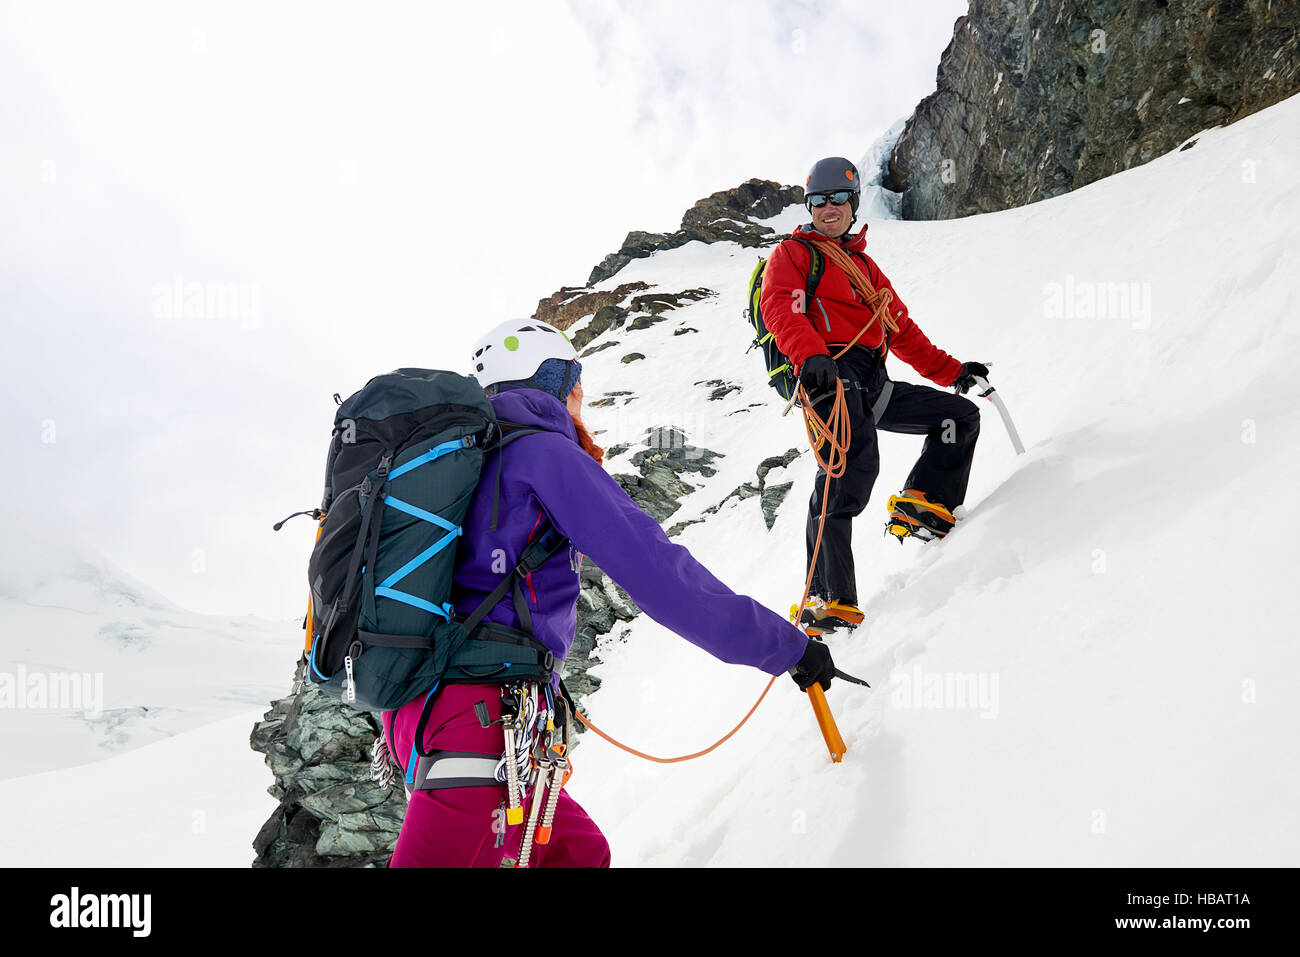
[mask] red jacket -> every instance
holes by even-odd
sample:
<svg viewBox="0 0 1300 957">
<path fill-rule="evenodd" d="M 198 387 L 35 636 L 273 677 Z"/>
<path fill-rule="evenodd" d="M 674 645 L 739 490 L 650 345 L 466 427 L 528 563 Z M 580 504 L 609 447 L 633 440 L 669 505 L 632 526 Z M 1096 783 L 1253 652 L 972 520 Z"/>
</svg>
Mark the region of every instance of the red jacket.
<svg viewBox="0 0 1300 957">
<path fill-rule="evenodd" d="M 828 259 L 812 302 L 807 304 L 806 312 L 795 311 L 805 289 L 810 257 L 804 245 L 795 239 L 818 235 L 811 228 L 800 226 L 790 239 L 779 244 L 770 257 L 763 273 L 760 307 L 765 325 L 774 335 L 777 346 L 789 358 L 797 371 L 811 355 L 833 353 L 828 344 L 845 344 L 852 340 L 872 314 L 853 288 L 846 273 Z M 876 263 L 865 253 L 866 225 L 862 230 L 841 240 L 841 247 L 864 263 L 867 275 L 875 289 L 889 289 L 894 297 L 889 308 L 899 328 L 892 336 L 890 349 L 922 375 L 941 386 L 951 386 L 960 374 L 961 362 L 934 346 L 910 317 L 906 307 Z M 879 322 L 859 339 L 857 344 L 879 350 L 885 338 Z"/>
</svg>

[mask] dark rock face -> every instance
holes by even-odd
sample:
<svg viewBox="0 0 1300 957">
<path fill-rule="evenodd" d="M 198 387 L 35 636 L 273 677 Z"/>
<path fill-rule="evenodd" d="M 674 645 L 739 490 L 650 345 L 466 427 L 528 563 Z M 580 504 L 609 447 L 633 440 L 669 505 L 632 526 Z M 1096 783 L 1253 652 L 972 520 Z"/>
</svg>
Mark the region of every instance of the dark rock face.
<svg viewBox="0 0 1300 957">
<path fill-rule="evenodd" d="M 684 302 L 695 302 L 718 295 L 715 291 L 702 287 L 698 287 L 675 293 L 652 293 L 636 296 L 631 300 L 630 306 L 632 311 L 641 311 L 657 317 L 670 310 L 681 307 Z"/>
<path fill-rule="evenodd" d="M 717 473 L 710 465 L 722 455 L 710 450 L 690 445 L 685 434 L 676 428 L 648 429 L 644 443 L 647 447 L 631 456 L 630 464 L 639 470 L 640 475 L 618 474 L 613 476 L 642 510 L 662 524 L 680 508 L 679 499 L 695 489 L 680 478 L 685 473 L 696 472 L 708 478 Z"/>
<path fill-rule="evenodd" d="M 356 711 L 309 685 L 294 695 L 275 701 L 249 737 L 252 749 L 262 753 L 275 778 L 268 792 L 281 802 L 254 839 L 255 867 L 383 867 L 391 855 L 404 814 L 406 799 L 402 786 L 386 787 L 370 781 L 371 748 L 380 731 L 377 716 Z M 301 665 L 294 682 L 301 680 Z"/>
<path fill-rule="evenodd" d="M 633 392 L 625 390 L 616 390 L 604 394 L 601 398 L 588 402 L 587 405 L 591 407 L 611 407 L 620 401 L 625 405 L 634 400 L 635 397 Z M 611 449 L 610 456 L 614 454 Z"/>
<path fill-rule="evenodd" d="M 588 287 L 614 275 L 635 258 L 647 258 L 657 251 L 676 248 L 696 240 L 706 243 L 732 241 L 749 248 L 770 244 L 778 237 L 774 230 L 755 221 L 774 216 L 787 206 L 803 202 L 802 187 L 780 185 L 771 181 L 752 179 L 736 188 L 717 192 L 695 203 L 684 215 L 681 228 L 673 233 L 630 232 L 619 250 L 606 256 L 588 277 Z"/>
<path fill-rule="evenodd" d="M 591 355 L 612 347 L 618 346 L 620 343 L 616 340 L 612 340 L 597 346 L 593 346 L 580 353 L 580 358 L 585 358 Z"/>
<path fill-rule="evenodd" d="M 628 311 L 615 304 L 604 305 L 596 311 L 591 321 L 571 336 L 571 342 L 576 350 L 581 350 L 594 339 L 609 329 L 621 327 L 627 319 Z"/>
<path fill-rule="evenodd" d="M 562 330 L 566 329 L 579 319 L 597 312 L 602 308 L 620 303 L 632 293 L 648 289 L 649 285 L 642 281 L 618 285 L 614 290 L 597 292 L 584 287 L 562 287 L 560 291 L 539 302 L 533 318 L 553 325 Z"/>
<path fill-rule="evenodd" d="M 631 321 L 628 326 L 628 332 L 637 331 L 648 328 L 658 323 L 665 321 L 666 317 L 651 315 L 642 315 Z"/>
<path fill-rule="evenodd" d="M 957 21 L 953 39 L 940 60 L 937 91 L 919 104 L 894 148 L 889 167 L 894 188 L 903 191 L 902 212 L 906 219 L 942 219 L 1006 209 L 1058 195 L 1151 160 L 1175 148 L 1200 130 L 1235 121 L 1300 91 L 1300 4 L 1263 0 L 972 0 L 969 14 Z"/>
<path fill-rule="evenodd" d="M 615 299 L 609 298 L 615 294 L 597 294 L 602 305 L 595 309 L 591 320 L 570 337 L 575 349 L 581 350 L 604 332 L 627 325 L 628 332 L 644 329 L 665 319 L 664 313 L 688 303 L 718 295 L 715 291 L 705 288 L 695 288 L 673 293 L 660 293 L 632 296 L 630 291 Z M 617 290 L 636 290 L 648 288 L 644 282 L 620 285 Z M 610 346 L 609 342 L 581 353 L 588 355 Z M 594 297 L 583 297 L 589 305 L 598 300 Z M 637 313 L 643 313 L 634 317 L 629 325 L 628 319 Z M 630 302 L 623 304 L 630 297 Z"/>
<path fill-rule="evenodd" d="M 743 500 L 754 497 L 760 497 L 760 506 L 766 527 L 769 531 L 773 527 L 777 510 L 792 487 L 793 481 L 771 486 L 766 484 L 766 478 L 772 469 L 785 466 L 794 461 L 800 454 L 800 449 L 793 448 L 779 456 L 773 456 L 763 460 L 756 469 L 757 484 L 745 483 L 735 489 L 717 504 L 704 510 L 708 514 L 715 514 L 731 499 Z M 683 528 L 690 523 L 683 523 Z"/>
<path fill-rule="evenodd" d="M 720 400 L 730 393 L 742 391 L 742 387 L 738 384 L 719 379 L 698 381 L 694 383 L 695 385 L 713 387 L 708 397 L 709 401 L 715 401 Z"/>
</svg>

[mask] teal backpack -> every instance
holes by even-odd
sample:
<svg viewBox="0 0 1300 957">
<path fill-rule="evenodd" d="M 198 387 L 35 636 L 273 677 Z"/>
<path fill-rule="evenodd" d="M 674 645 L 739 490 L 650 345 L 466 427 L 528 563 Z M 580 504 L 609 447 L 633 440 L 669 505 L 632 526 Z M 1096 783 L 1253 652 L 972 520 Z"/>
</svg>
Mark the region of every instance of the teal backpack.
<svg viewBox="0 0 1300 957">
<path fill-rule="evenodd" d="M 527 632 L 482 622 L 485 615 L 568 541 L 547 524 L 539 529 L 515 566 L 492 593 L 469 613 L 457 612 L 451 601 L 459 538 L 481 474 L 485 455 L 518 437 L 541 430 L 501 421 L 475 378 L 444 371 L 407 368 L 376 377 L 338 406 L 327 460 L 325 489 L 321 507 L 308 512 L 321 523 L 308 566 L 310 597 L 304 657 L 308 681 L 360 711 L 392 711 L 443 683 L 549 682 L 558 665 L 551 653 Z"/>
</svg>

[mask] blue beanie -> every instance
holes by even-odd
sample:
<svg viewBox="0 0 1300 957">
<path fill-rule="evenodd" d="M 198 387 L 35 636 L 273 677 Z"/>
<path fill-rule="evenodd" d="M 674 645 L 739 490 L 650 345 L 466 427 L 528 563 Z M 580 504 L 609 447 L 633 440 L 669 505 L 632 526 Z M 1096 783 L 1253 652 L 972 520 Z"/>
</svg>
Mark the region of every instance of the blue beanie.
<svg viewBox="0 0 1300 957">
<path fill-rule="evenodd" d="M 531 378 L 536 387 L 556 397 L 559 401 L 564 402 L 579 380 L 581 373 L 581 363 L 576 360 L 568 360 L 557 358 L 553 358 L 543 361 Z"/>
<path fill-rule="evenodd" d="M 530 379 L 516 382 L 501 382 L 487 388 L 488 393 L 493 394 L 519 388 L 537 388 L 564 402 L 578 382 L 581 375 L 581 364 L 577 359 L 569 360 L 558 358 L 551 358 L 543 361 Z"/>
</svg>

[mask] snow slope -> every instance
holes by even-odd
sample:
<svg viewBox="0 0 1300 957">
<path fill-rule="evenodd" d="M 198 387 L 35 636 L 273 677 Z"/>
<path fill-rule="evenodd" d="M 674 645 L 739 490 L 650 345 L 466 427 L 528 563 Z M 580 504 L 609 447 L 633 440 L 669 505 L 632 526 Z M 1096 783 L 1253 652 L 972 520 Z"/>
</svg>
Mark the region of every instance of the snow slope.
<svg viewBox="0 0 1300 957">
<path fill-rule="evenodd" d="M 260 755 L 248 748 L 248 732 L 265 708 L 239 711 L 195 729 L 92 764 L 0 781 L 0 807 L 6 810 L 6 821 L 23 820 L 27 826 L 4 829 L 0 836 L 0 859 L 8 866 L 53 867 L 247 867 L 252 859 L 251 841 L 277 804 L 266 792 L 268 774 Z"/>
<path fill-rule="evenodd" d="M 1017 460 L 994 410 L 987 408 L 964 522 L 943 544 L 902 548 L 881 535 L 884 498 L 900 484 L 919 449 L 915 438 L 883 436 L 881 479 L 854 542 L 867 627 L 832 641 L 837 664 L 873 683 L 872 691 L 836 683 L 828 694 L 850 750 L 842 765 L 830 765 L 804 698 L 783 678 L 747 727 L 717 753 L 686 765 L 651 766 L 589 738 L 578 751 L 572 792 L 607 829 L 618 865 L 1035 865 L 1295 865 L 1300 859 L 1295 733 L 1300 726 L 1300 658 L 1295 644 L 1297 544 L 1284 513 L 1300 462 L 1295 275 L 1300 274 L 1300 192 L 1290 159 L 1300 148 L 1300 99 L 1292 99 L 1228 128 L 1202 134 L 1193 147 L 1048 202 L 994 215 L 937 223 L 872 222 L 870 248 L 929 337 L 960 358 L 994 361 L 994 376 L 1030 449 Z M 632 263 L 605 285 L 644 280 L 666 290 L 706 285 L 722 295 L 669 315 L 701 333 L 672 336 L 677 322 L 660 324 L 587 361 L 587 396 L 598 396 L 603 375 L 637 402 L 590 414 L 592 424 L 628 440 L 638 405 L 674 413 L 696 442 L 729 455 L 672 521 L 695 517 L 752 474 L 761 458 L 806 445 L 797 422 L 780 418 L 738 316 L 754 251 L 695 244 Z M 761 691 L 766 679 L 716 662 L 643 619 L 594 671 L 605 681 L 589 707 L 604 729 L 659 755 L 691 752 L 726 732 Z M 763 528 L 756 499 L 735 502 L 679 539 L 725 580 L 783 612 L 801 593 L 803 512 L 813 477 L 807 452 L 773 481 L 795 481 L 770 533 Z M 709 403 L 697 381 L 723 377 L 745 388 Z M 618 357 L 634 348 L 652 358 L 620 368 Z M 919 379 L 893 359 L 894 378 Z"/>
<path fill-rule="evenodd" d="M 968 500 L 970 516 L 939 546 L 882 538 L 884 500 L 906 474 L 919 442 L 904 436 L 882 436 L 882 468 L 873 503 L 856 527 L 860 593 L 870 621 L 855 633 L 832 639 L 839 667 L 871 680 L 872 691 L 837 682 L 828 694 L 850 751 L 838 765 L 829 762 L 804 697 L 782 676 L 748 725 L 720 750 L 697 762 L 659 767 L 627 756 L 589 735 L 579 745 L 569 788 L 604 827 L 618 865 L 1296 865 L 1300 846 L 1293 810 L 1300 798 L 1294 743 L 1300 725 L 1300 657 L 1295 641 L 1297 546 L 1284 516 L 1289 487 L 1300 464 L 1294 276 L 1300 254 L 1300 189 L 1291 158 L 1300 152 L 1300 98 L 1199 137 L 1194 147 L 1039 205 L 955 222 L 872 221 L 870 249 L 937 345 L 962 358 L 989 361 L 1029 452 L 1020 459 L 991 408 L 986 415 Z M 6 713 L 6 766 L 28 776 L 0 781 L 0 809 L 30 825 L 0 847 L 12 862 L 246 864 L 252 838 L 271 807 L 270 777 L 246 742 L 254 709 L 283 691 L 296 633 L 272 642 L 141 600 L 121 604 L 117 585 L 85 589 L 70 566 L 55 560 L 56 590 L 81 595 L 47 607 L 31 581 L 5 595 L 6 658 L 82 670 L 108 658 L 140 665 L 137 679 L 155 690 L 183 672 L 195 686 L 173 701 L 125 686 L 114 707 L 150 700 L 172 709 L 172 736 L 98 763 L 35 775 L 41 749 L 9 759 L 14 742 L 40 730 Z M 803 584 L 803 505 L 811 489 L 812 468 L 799 421 L 781 416 L 739 316 L 757 250 L 696 243 L 634 262 L 604 284 L 650 282 L 658 292 L 704 287 L 719 293 L 635 332 L 610 330 L 592 344 L 619 343 L 584 360 L 587 399 L 632 392 L 586 413 L 606 445 L 635 442 L 648 427 L 679 424 L 694 443 L 725 454 L 670 522 L 705 517 L 679 538 L 722 578 L 784 614 Z M 590 714 L 606 730 L 656 754 L 698 750 L 732 727 L 768 679 L 751 670 L 723 665 L 642 617 L 602 649 Z M 806 451 L 767 483 L 795 483 L 769 532 L 755 498 L 704 512 L 753 475 L 761 459 L 795 447 Z M 64 715 L 51 742 L 90 754 L 101 741 Z M 709 401 L 718 379 L 741 389 Z M 797 209 L 775 218 L 781 229 L 803 220 Z M 147 742 L 152 716 L 124 744 Z M 630 451 L 612 459 L 611 471 L 627 470 Z M 917 381 L 897 359 L 894 376 Z"/>
</svg>

